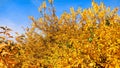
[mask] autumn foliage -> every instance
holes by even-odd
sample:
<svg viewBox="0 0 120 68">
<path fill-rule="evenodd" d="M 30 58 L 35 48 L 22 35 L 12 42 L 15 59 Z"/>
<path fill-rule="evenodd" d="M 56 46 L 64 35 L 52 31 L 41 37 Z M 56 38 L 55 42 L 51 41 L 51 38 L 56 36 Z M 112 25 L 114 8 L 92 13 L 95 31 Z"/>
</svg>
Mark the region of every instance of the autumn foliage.
<svg viewBox="0 0 120 68">
<path fill-rule="evenodd" d="M 106 7 L 103 3 L 98 4 L 94 2 L 92 2 L 92 7 L 85 9 L 78 8 L 78 10 L 74 10 L 74 8 L 70 8 L 70 13 L 64 12 L 60 17 L 56 16 L 54 4 L 53 6 L 53 0 L 49 0 L 50 7 L 47 8 L 46 2 L 45 2 L 40 6 L 39 11 L 41 13 L 41 17 L 39 19 L 35 20 L 33 16 L 28 17 L 33 21 L 32 26 L 31 28 L 26 28 L 25 33 L 24 35 L 18 35 L 16 38 L 17 43 L 10 40 L 7 40 L 6 37 L 10 38 L 9 31 L 5 36 L 1 36 L 1 39 L 4 39 L 0 41 L 0 66 L 3 68 L 120 68 L 120 30 L 120 17 L 117 12 L 118 8 L 111 10 L 110 7 Z"/>
</svg>

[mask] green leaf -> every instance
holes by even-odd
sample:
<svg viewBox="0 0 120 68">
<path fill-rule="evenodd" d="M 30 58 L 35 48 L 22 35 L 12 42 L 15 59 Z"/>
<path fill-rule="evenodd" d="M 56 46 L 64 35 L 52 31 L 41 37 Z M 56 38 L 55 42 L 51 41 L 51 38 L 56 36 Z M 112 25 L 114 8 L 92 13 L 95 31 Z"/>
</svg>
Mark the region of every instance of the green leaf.
<svg viewBox="0 0 120 68">
<path fill-rule="evenodd" d="M 91 37 L 87 39 L 89 40 L 87 41 L 92 42 L 93 38 Z"/>
</svg>

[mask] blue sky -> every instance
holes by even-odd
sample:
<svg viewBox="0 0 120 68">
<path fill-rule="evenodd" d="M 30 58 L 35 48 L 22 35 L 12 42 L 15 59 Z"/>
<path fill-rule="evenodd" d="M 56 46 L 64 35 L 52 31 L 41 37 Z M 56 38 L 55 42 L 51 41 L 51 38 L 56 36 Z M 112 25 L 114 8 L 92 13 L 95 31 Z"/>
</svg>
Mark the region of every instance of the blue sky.
<svg viewBox="0 0 120 68">
<path fill-rule="evenodd" d="M 30 26 L 31 22 L 32 21 L 28 19 L 28 16 L 34 16 L 35 18 L 39 18 L 40 15 L 38 11 L 38 7 L 41 5 L 42 1 L 43 0 L 0 0 L 0 26 L 7 26 L 13 29 L 14 31 L 22 33 L 23 32 L 24 32 L 22 28 L 21 29 L 22 25 L 24 27 Z M 57 14 L 59 17 L 61 13 L 62 14 L 64 11 L 68 11 L 69 13 L 69 8 L 72 7 L 74 7 L 76 9 L 79 7 L 84 8 L 82 9 L 91 7 L 91 1 L 93 0 L 54 0 L 54 4 L 56 7 Z M 111 8 L 120 7 L 120 0 L 95 0 L 95 3 L 96 1 L 99 5 L 100 3 L 101 2 L 105 2 L 103 3 L 107 6 L 110 6 Z"/>
</svg>

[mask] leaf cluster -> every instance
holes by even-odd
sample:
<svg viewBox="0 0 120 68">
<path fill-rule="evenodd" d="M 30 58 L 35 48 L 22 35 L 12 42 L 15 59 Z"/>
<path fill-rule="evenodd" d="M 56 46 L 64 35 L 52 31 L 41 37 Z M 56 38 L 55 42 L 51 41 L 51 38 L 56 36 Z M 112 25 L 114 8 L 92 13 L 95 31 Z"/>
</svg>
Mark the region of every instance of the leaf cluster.
<svg viewBox="0 0 120 68">
<path fill-rule="evenodd" d="M 70 13 L 65 12 L 58 18 L 56 14 L 55 9 L 53 4 L 53 0 L 49 0 L 51 7 L 47 8 L 45 1 L 40 7 L 39 10 L 42 15 L 41 16 L 41 17 L 36 20 L 31 16 L 30 18 L 33 22 L 31 28 L 26 28 L 25 34 L 20 36 L 16 38 L 18 42 L 13 47 L 10 43 L 10 48 L 5 50 L 3 51 L 7 52 L 6 50 L 11 51 L 8 49 L 14 48 L 11 50 L 15 50 L 13 55 L 16 62 L 12 63 L 13 67 L 17 66 L 19 68 L 40 68 L 38 67 L 45 68 L 119 68 L 120 66 L 120 30 L 120 16 L 117 14 L 118 8 L 111 10 L 110 7 L 106 7 L 102 2 L 99 6 L 96 2 L 92 2 L 92 7 L 85 9 L 78 8 L 75 12 L 74 8 L 70 8 Z M 2 59 L 6 65 L 10 64 L 3 59 Z M 2 51 L 1 56 L 3 55 L 4 56 L 3 52 Z M 47 10 L 48 11 L 50 12 L 48 14 Z M 8 45 L 8 42 L 7 44 L 4 45 Z"/>
</svg>

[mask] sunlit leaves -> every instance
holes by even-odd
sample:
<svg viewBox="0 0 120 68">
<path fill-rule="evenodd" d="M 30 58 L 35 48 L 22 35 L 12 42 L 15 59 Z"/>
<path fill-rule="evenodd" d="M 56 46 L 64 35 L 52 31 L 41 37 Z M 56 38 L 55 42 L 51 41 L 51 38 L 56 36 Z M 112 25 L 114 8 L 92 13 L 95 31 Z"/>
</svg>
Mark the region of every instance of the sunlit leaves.
<svg viewBox="0 0 120 68">
<path fill-rule="evenodd" d="M 92 1 L 92 6 L 95 13 L 98 13 L 99 9 L 100 9 L 97 3 L 93 2 Z"/>
<path fill-rule="evenodd" d="M 92 7 L 87 9 L 82 10 L 81 8 L 78 8 L 77 12 L 73 7 L 71 8 L 70 9 L 70 13 L 64 12 L 59 18 L 55 15 L 47 13 L 48 12 L 43 11 L 43 16 L 39 18 L 36 21 L 32 16 L 31 20 L 33 21 L 32 26 L 32 28 L 27 32 L 26 33 L 27 38 L 26 41 L 28 41 L 24 44 L 22 45 L 25 47 L 20 50 L 20 57 L 24 57 L 19 59 L 24 60 L 26 61 L 24 62 L 21 61 L 21 63 L 24 63 L 23 66 L 30 66 L 39 65 L 41 65 L 36 67 L 54 67 L 52 68 L 58 67 L 62 68 L 67 67 L 80 67 L 84 68 L 101 67 L 119 67 L 119 62 L 117 61 L 120 55 L 119 52 L 120 46 L 119 48 L 120 43 L 119 38 L 120 40 L 120 35 L 119 30 L 120 28 L 118 20 L 120 19 L 119 15 L 117 15 L 117 13 L 118 9 L 111 10 L 110 7 L 105 7 L 105 6 L 102 2 L 99 6 L 97 3 L 93 2 L 92 3 Z M 47 9 L 46 4 L 44 1 L 42 5 L 39 9 L 42 11 L 42 9 Z M 49 0 L 49 3 L 52 4 L 53 2 L 53 0 Z M 52 9 L 50 12 L 55 13 Z M 34 62 L 34 64 L 32 64 L 30 63 Z M 37 60 L 36 62 L 34 61 Z"/>
<path fill-rule="evenodd" d="M 39 8 L 38 7 L 39 12 L 42 12 L 42 9 L 46 9 L 46 4 L 45 0 Z"/>
<path fill-rule="evenodd" d="M 48 0 L 51 5 L 53 2 L 53 0 Z"/>
<path fill-rule="evenodd" d="M 118 8 L 111 10 L 109 6 L 108 8 L 102 3 L 99 5 L 93 1 L 92 3 L 92 7 L 87 9 L 83 9 L 79 8 L 76 11 L 73 7 L 71 8 L 70 9 L 70 13 L 65 12 L 59 17 L 56 16 L 53 5 L 53 0 L 49 0 L 50 5 L 51 3 L 51 8 L 50 13 L 46 12 L 47 8 L 47 6 L 45 0 L 39 8 L 40 13 L 42 14 L 41 17 L 36 20 L 33 16 L 28 17 L 32 20 L 31 28 L 26 28 L 26 30 L 25 34 L 21 35 L 17 34 L 17 37 L 14 39 L 18 42 L 14 43 L 10 40 L 4 41 L 9 34 L 9 31 L 6 32 L 5 30 L 9 28 L 5 27 L 0 27 L 3 31 L 1 34 L 5 34 L 5 36 L 0 36 L 0 59 L 1 61 L 0 66 L 14 67 L 33 68 L 37 68 L 41 67 L 46 68 L 75 68 L 73 67 L 80 68 L 103 68 L 101 67 L 108 68 L 119 68 L 120 66 L 120 52 L 119 54 L 120 48 L 120 22 L 120 18 L 118 14 L 117 15 Z"/>
</svg>

